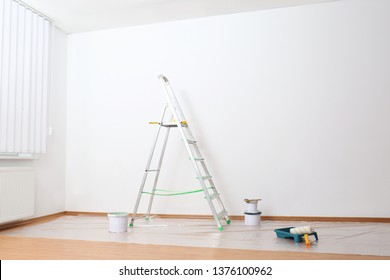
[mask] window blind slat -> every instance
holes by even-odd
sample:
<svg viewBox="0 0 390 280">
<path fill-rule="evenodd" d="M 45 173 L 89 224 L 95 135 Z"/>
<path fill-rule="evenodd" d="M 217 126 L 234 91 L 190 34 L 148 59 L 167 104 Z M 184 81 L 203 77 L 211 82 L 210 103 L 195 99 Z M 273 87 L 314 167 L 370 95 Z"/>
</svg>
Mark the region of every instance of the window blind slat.
<svg viewBox="0 0 390 280">
<path fill-rule="evenodd" d="M 30 124 L 29 120 L 30 118 L 30 103 L 31 95 L 30 97 L 31 89 L 31 75 L 32 77 L 31 69 L 32 55 L 31 57 L 32 34 L 32 21 L 33 19 L 31 10 L 26 10 L 25 27 L 26 31 L 24 35 L 25 44 L 24 53 L 23 84 L 23 92 L 22 115 L 22 132 L 21 130 L 22 145 L 21 152 L 26 154 L 29 150 L 29 146 Z"/>
<path fill-rule="evenodd" d="M 16 73 L 15 108 L 14 142 L 14 149 L 20 151 L 21 149 L 21 134 L 22 124 L 21 126 L 22 118 L 23 91 L 23 78 L 24 70 L 23 72 L 24 64 L 24 40 L 25 34 L 24 36 L 25 30 L 25 9 L 19 6 L 18 13 L 18 22 L 17 41 L 18 45 L 17 50 L 17 60 Z"/>
<path fill-rule="evenodd" d="M 44 34 L 44 19 L 41 17 L 37 17 L 37 68 L 36 91 L 36 100 L 35 123 L 35 129 L 34 138 L 35 148 L 34 148 L 37 153 L 41 153 L 41 142 L 40 137 L 41 139 L 42 125 L 42 100 L 43 94 L 42 96 L 43 88 L 43 56 L 44 46 L 43 42 Z"/>
<path fill-rule="evenodd" d="M 35 120 L 36 102 L 37 80 L 37 29 L 38 25 L 37 23 L 38 17 L 35 13 L 32 16 L 32 31 L 31 54 L 31 65 L 30 69 L 31 73 L 30 90 L 30 104 L 29 127 L 29 146 L 28 150 L 33 152 L 35 145 L 35 137 L 34 137 L 36 126 Z"/>
<path fill-rule="evenodd" d="M 41 99 L 42 103 L 42 118 L 41 125 L 42 123 L 41 132 L 41 153 L 46 153 L 46 142 L 47 126 L 48 112 L 47 108 L 48 103 L 49 79 L 49 67 L 51 51 L 50 49 L 51 35 L 50 37 L 51 27 L 49 20 L 44 20 L 44 24 L 43 47 L 43 62 L 42 97 Z"/>
</svg>

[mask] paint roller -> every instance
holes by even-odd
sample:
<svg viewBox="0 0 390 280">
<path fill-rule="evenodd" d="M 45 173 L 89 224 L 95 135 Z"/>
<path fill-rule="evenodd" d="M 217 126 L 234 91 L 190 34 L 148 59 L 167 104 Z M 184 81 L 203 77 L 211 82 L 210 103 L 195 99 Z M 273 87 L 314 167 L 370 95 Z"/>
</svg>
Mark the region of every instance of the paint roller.
<svg viewBox="0 0 390 280">
<path fill-rule="evenodd" d="M 290 233 L 293 234 L 308 234 L 313 232 L 314 231 L 311 227 L 310 224 L 309 226 L 305 226 L 292 228 L 290 229 Z"/>
</svg>

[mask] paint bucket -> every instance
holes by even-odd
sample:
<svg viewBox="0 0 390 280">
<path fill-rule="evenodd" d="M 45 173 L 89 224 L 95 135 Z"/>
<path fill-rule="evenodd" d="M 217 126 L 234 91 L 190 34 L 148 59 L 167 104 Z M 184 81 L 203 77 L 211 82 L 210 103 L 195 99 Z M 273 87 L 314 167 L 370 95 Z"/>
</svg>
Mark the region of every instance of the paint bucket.
<svg viewBox="0 0 390 280">
<path fill-rule="evenodd" d="M 260 224 L 261 216 L 261 212 L 253 213 L 251 213 L 245 212 L 245 225 L 252 226 L 259 226 Z"/>
<path fill-rule="evenodd" d="M 259 212 L 257 208 L 257 206 L 258 202 L 262 199 L 244 199 L 245 204 L 246 202 L 247 208 L 246 213 L 257 213 Z"/>
<path fill-rule="evenodd" d="M 115 212 L 113 213 L 108 213 L 107 215 L 109 222 L 109 232 L 117 233 L 122 232 L 127 232 L 128 224 L 128 213 L 126 212 Z"/>
<path fill-rule="evenodd" d="M 257 207 L 257 201 L 253 202 L 248 202 L 247 205 L 247 211 L 245 212 L 250 213 L 256 213 L 258 212 Z"/>
</svg>

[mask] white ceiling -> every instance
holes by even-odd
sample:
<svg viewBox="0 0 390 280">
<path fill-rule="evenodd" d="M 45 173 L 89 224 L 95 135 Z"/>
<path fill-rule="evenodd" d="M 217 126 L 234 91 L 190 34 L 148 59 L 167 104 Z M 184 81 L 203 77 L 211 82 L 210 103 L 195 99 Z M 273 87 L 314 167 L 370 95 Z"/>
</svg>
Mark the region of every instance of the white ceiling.
<svg viewBox="0 0 390 280">
<path fill-rule="evenodd" d="M 57 26 L 68 33 L 82 32 L 103 29 L 148 24 L 169 21 L 226 14 L 245 12 L 257 10 L 316 3 L 334 1 L 336 0 L 21 0 L 23 2 L 54 20 Z"/>
</svg>

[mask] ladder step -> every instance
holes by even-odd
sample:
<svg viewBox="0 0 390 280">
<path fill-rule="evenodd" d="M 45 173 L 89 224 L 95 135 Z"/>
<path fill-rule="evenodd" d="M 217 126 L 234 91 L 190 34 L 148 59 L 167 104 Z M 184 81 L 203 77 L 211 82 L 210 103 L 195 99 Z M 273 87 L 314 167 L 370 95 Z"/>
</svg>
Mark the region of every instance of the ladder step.
<svg viewBox="0 0 390 280">
<path fill-rule="evenodd" d="M 198 142 L 195 140 L 186 139 L 187 143 L 191 144 L 195 144 Z M 184 140 L 182 139 L 181 139 L 182 141 Z"/>
<path fill-rule="evenodd" d="M 196 161 L 204 161 L 204 158 L 187 158 L 191 160 L 192 160 L 192 159 Z"/>
<path fill-rule="evenodd" d="M 213 177 L 211 175 L 208 175 L 200 177 L 204 180 L 210 179 Z M 199 179 L 199 177 L 196 177 L 196 179 Z"/>
<path fill-rule="evenodd" d="M 213 193 L 215 194 L 209 195 L 210 200 L 218 198 L 220 194 L 218 193 Z"/>
<path fill-rule="evenodd" d="M 141 216 L 137 216 L 133 219 L 135 220 L 142 219 L 140 218 L 145 218 L 148 216 L 146 215 L 139 215 Z"/>
<path fill-rule="evenodd" d="M 227 215 L 227 211 L 226 210 L 222 210 L 221 212 L 217 214 L 219 219 Z"/>
<path fill-rule="evenodd" d="M 145 170 L 145 172 L 153 172 L 160 171 L 160 169 L 149 169 Z"/>
</svg>

